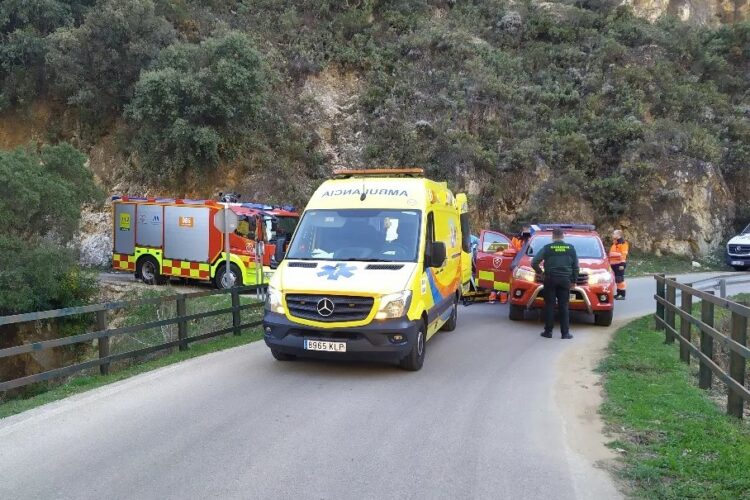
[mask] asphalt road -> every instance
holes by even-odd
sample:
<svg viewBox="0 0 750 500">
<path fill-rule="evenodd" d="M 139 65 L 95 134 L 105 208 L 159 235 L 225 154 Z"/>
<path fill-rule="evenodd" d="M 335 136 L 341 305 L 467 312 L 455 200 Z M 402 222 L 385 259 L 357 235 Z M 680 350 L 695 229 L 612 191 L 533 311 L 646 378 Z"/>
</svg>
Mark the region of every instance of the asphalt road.
<svg viewBox="0 0 750 500">
<path fill-rule="evenodd" d="M 509 322 L 506 306 L 483 304 L 460 309 L 458 330 L 435 336 L 427 345 L 427 359 L 421 372 L 409 373 L 387 365 L 305 361 L 277 363 L 261 342 L 183 362 L 0 421 L 0 499 L 92 498 L 304 498 L 327 499 L 372 498 L 610 498 L 619 496 L 609 475 L 577 452 L 571 442 L 592 436 L 567 436 L 554 382 L 569 375 L 567 365 L 559 362 L 567 350 L 580 349 L 607 330 L 584 323 L 573 324 L 574 340 L 542 339 L 539 321 Z M 628 300 L 617 304 L 616 321 L 652 312 L 653 279 L 631 280 Z"/>
</svg>

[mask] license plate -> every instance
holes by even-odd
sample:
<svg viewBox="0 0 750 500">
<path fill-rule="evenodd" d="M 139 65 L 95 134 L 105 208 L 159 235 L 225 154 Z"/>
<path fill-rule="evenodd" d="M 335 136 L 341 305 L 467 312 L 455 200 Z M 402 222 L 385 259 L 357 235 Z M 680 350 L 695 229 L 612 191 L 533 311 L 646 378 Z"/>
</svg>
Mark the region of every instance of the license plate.
<svg viewBox="0 0 750 500">
<path fill-rule="evenodd" d="M 346 352 L 346 342 L 336 342 L 324 341 L 312 340 L 304 339 L 304 349 L 307 350 L 321 351 L 336 352 Z"/>
<path fill-rule="evenodd" d="M 743 266 L 745 265 L 745 261 L 733 261 L 732 260 L 731 265 L 736 266 Z"/>
</svg>

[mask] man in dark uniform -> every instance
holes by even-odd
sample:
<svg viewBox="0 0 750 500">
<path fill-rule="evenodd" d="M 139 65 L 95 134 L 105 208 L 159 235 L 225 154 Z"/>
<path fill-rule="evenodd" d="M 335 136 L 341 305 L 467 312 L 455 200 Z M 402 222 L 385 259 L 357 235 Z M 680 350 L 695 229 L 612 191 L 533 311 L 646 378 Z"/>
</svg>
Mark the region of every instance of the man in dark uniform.
<svg viewBox="0 0 750 500">
<path fill-rule="evenodd" d="M 569 330 L 569 306 L 570 289 L 577 279 L 579 271 L 579 264 L 577 255 L 574 247 L 563 241 L 564 234 L 561 228 L 554 228 L 552 234 L 552 242 L 537 252 L 532 261 L 532 267 L 539 274 L 543 274 L 540 265 L 544 261 L 544 284 L 543 295 L 545 303 L 544 307 L 545 329 L 541 336 L 551 339 L 554 323 L 554 308 L 557 301 L 562 339 L 572 339 Z"/>
</svg>

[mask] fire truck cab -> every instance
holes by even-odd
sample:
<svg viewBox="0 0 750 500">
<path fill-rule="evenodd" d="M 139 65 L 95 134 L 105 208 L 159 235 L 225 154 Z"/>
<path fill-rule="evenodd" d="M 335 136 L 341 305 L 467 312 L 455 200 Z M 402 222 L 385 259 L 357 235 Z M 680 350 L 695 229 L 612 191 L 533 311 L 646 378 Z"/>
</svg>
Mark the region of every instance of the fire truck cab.
<svg viewBox="0 0 750 500">
<path fill-rule="evenodd" d="M 224 234 L 215 223 L 225 205 L 212 200 L 196 200 L 116 196 L 112 197 L 113 208 L 113 269 L 132 272 L 146 284 L 163 284 L 173 277 L 213 282 L 217 288 L 223 288 L 267 282 L 276 265 L 275 256 L 285 249 L 298 221 L 298 215 L 293 208 L 249 203 L 232 203 L 227 206 L 238 218 L 237 228 L 229 234 L 230 258 L 229 276 L 227 272 Z"/>
</svg>

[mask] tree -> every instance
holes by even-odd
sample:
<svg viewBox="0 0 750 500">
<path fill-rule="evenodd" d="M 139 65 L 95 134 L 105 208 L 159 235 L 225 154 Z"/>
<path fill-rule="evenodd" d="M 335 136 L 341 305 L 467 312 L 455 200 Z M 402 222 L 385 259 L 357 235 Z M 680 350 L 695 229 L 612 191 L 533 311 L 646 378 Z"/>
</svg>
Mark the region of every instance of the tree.
<svg viewBox="0 0 750 500">
<path fill-rule="evenodd" d="M 74 254 L 69 244 L 78 226 L 82 203 L 94 201 L 99 197 L 91 173 L 85 166 L 86 157 L 67 143 L 54 146 L 45 146 L 38 152 L 28 148 L 21 148 L 11 151 L 0 151 L 0 220 L 4 221 L 0 229 L 0 315 L 40 309 L 62 307 L 78 303 L 88 298 L 94 290 L 94 282 L 79 271 Z"/>
<path fill-rule="evenodd" d="M 61 28 L 49 36 L 49 49 L 46 60 L 49 67 L 54 76 L 53 87 L 72 104 L 79 106 L 94 115 L 119 112 L 131 97 L 134 83 L 138 80 L 139 74 L 161 50 L 175 40 L 175 33 L 171 24 L 163 17 L 156 14 L 153 0 L 105 0 L 102 4 L 90 10 L 79 27 Z"/>
<path fill-rule="evenodd" d="M 4 0 L 0 5 L 0 109 L 10 106 L 25 104 L 44 90 L 46 82 L 45 60 L 47 52 L 47 36 L 58 28 L 72 25 L 80 20 L 87 7 L 93 0 L 74 0 L 70 1 L 52 0 Z"/>
<path fill-rule="evenodd" d="M 266 78 L 260 56 L 247 36 L 237 32 L 230 32 L 225 35 L 208 39 L 199 44 L 179 43 L 164 49 L 150 69 L 142 74 L 135 88 L 133 100 L 126 108 L 126 115 L 135 131 L 135 144 L 144 168 L 159 177 L 172 177 L 183 172 L 190 167 L 206 168 L 216 165 L 222 154 L 227 154 L 231 144 L 251 126 L 262 104 Z"/>
</svg>

